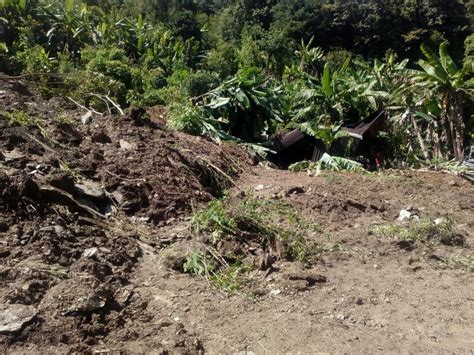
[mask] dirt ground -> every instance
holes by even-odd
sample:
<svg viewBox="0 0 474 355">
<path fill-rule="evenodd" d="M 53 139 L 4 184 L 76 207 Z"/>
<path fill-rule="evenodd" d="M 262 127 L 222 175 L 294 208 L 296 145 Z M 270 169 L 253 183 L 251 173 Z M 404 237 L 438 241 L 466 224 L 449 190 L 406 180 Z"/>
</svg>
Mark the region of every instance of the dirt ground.
<svg viewBox="0 0 474 355">
<path fill-rule="evenodd" d="M 368 174 L 324 172 L 318 177 L 278 170 L 257 162 L 240 148 L 232 145 L 218 146 L 204 139 L 169 131 L 164 125 L 163 113 L 158 107 L 146 115 L 135 109 L 123 117 L 99 116 L 85 117 L 85 111 L 65 99 L 42 100 L 31 85 L 0 81 L 0 182 L 0 350 L 5 353 L 46 352 L 154 352 L 158 353 L 375 352 L 427 352 L 470 353 L 474 347 L 474 252 L 474 185 L 457 177 L 434 171 L 388 171 Z M 183 272 L 183 260 L 191 251 L 208 246 L 211 232 L 192 229 L 192 212 L 205 208 L 207 202 L 227 194 L 223 206 L 235 206 L 249 199 L 277 206 L 267 215 L 269 224 L 304 236 L 310 258 L 298 261 L 277 250 L 278 246 L 256 244 L 254 238 L 241 242 L 221 240 L 215 249 L 228 261 L 226 248 L 242 255 L 253 267 L 242 275 L 242 285 L 233 293 L 225 292 L 207 277 Z M 403 225 L 396 220 L 401 209 L 411 210 L 424 221 L 451 217 L 458 242 L 446 245 L 436 240 L 409 240 L 377 233 L 378 228 Z M 268 265 L 259 265 L 261 258 L 272 257 Z M 291 225 L 288 212 L 300 222 Z"/>
</svg>

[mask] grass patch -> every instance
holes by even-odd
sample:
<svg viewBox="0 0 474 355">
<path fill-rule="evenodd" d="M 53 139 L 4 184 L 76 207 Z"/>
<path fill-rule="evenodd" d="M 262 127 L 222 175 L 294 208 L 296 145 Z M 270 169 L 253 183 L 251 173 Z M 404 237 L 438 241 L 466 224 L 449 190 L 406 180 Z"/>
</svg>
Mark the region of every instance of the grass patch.
<svg viewBox="0 0 474 355">
<path fill-rule="evenodd" d="M 191 233 L 201 235 L 204 239 L 205 250 L 189 253 L 183 268 L 185 272 L 204 276 L 216 287 L 230 293 L 237 292 L 245 281 L 245 274 L 252 270 L 253 266 L 260 256 L 269 254 L 273 257 L 306 263 L 310 263 L 310 258 L 319 259 L 321 252 L 316 244 L 308 243 L 306 236 L 310 232 L 321 234 L 321 229 L 318 225 L 309 223 L 300 217 L 294 207 L 287 203 L 281 201 L 256 199 L 252 197 L 248 197 L 236 203 L 227 198 L 223 200 L 213 200 L 202 210 L 195 212 L 191 220 Z M 222 248 L 223 245 L 230 245 L 230 249 Z"/>
<path fill-rule="evenodd" d="M 308 223 L 301 219 L 297 212 L 291 205 L 278 201 L 260 200 L 250 197 L 235 206 L 225 207 L 226 200 L 215 200 L 209 203 L 208 207 L 194 214 L 191 221 L 191 229 L 193 233 L 206 233 L 210 236 L 213 243 L 227 236 L 243 242 L 254 239 L 258 240 L 263 249 L 267 249 L 277 241 L 281 242 L 287 251 L 289 259 L 305 262 L 309 254 L 309 247 L 304 236 L 298 230 L 312 231 L 316 233 L 322 233 L 318 225 Z"/>
<path fill-rule="evenodd" d="M 456 269 L 461 269 L 466 270 L 472 272 L 474 272 L 474 256 L 469 256 L 465 258 L 459 257 L 452 257 L 448 259 L 447 264 L 449 266 Z"/>
<path fill-rule="evenodd" d="M 11 112 L 1 112 L 1 113 L 6 119 L 12 123 L 22 126 L 26 126 L 30 124 L 32 121 L 29 115 L 25 112 L 19 110 L 15 110 Z"/>
<path fill-rule="evenodd" d="M 191 273 L 205 277 L 215 287 L 229 293 L 235 293 L 239 291 L 245 282 L 244 274 L 251 271 L 252 267 L 241 261 L 238 261 L 229 265 L 225 261 L 215 250 L 208 250 L 208 252 L 192 252 L 188 254 L 183 268 L 185 272 Z"/>
<path fill-rule="evenodd" d="M 426 242 L 437 242 L 441 244 L 452 246 L 463 246 L 465 242 L 464 237 L 456 233 L 454 219 L 450 216 L 446 216 L 437 224 L 426 218 L 419 220 L 412 220 L 408 226 L 402 226 L 394 224 L 376 227 L 373 232 L 379 237 L 386 238 L 406 240 Z"/>
</svg>

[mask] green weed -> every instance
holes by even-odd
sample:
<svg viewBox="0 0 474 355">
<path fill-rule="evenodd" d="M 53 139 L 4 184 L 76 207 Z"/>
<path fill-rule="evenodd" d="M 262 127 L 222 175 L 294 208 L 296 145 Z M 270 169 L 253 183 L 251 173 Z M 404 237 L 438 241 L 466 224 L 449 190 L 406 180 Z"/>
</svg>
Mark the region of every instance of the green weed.
<svg viewBox="0 0 474 355">
<path fill-rule="evenodd" d="M 244 282 L 244 274 L 252 270 L 252 267 L 240 261 L 238 261 L 230 265 L 228 265 L 216 251 L 208 249 L 208 252 L 192 252 L 188 255 L 183 268 L 185 272 L 202 276 L 209 280 L 213 286 L 228 293 L 234 293 L 240 290 Z"/>
<path fill-rule="evenodd" d="M 25 126 L 29 125 L 32 121 L 30 117 L 26 112 L 18 110 L 14 110 L 13 112 L 2 112 L 1 114 L 7 118 L 11 123 L 15 123 L 21 126 Z"/>
<path fill-rule="evenodd" d="M 402 226 L 394 224 L 376 227 L 373 232 L 376 235 L 383 238 L 395 238 L 405 240 L 428 242 L 438 242 L 445 245 L 456 246 L 462 246 L 464 243 L 464 238 L 456 233 L 454 219 L 447 215 L 438 225 L 429 219 L 425 218 L 420 220 L 414 220 L 407 226 Z"/>
<path fill-rule="evenodd" d="M 64 113 L 57 116 L 57 121 L 59 121 L 59 122 L 71 125 L 74 123 L 74 119 L 70 116 Z"/>
<path fill-rule="evenodd" d="M 474 256 L 469 256 L 465 258 L 457 257 L 452 257 L 447 260 L 447 265 L 453 268 L 458 269 L 463 269 L 472 272 L 474 272 Z"/>
<path fill-rule="evenodd" d="M 308 223 L 300 218 L 296 210 L 289 204 L 277 201 L 261 200 L 249 197 L 237 205 L 225 207 L 227 200 L 215 200 L 209 203 L 207 208 L 194 214 L 191 221 L 191 232 L 196 233 L 208 233 L 214 243 L 221 238 L 227 236 L 241 240 L 257 239 L 263 249 L 269 249 L 277 242 L 282 243 L 288 254 L 288 259 L 306 262 L 310 252 L 310 248 L 304 236 L 300 231 L 311 231 L 315 233 L 322 233 L 318 225 Z"/>
</svg>

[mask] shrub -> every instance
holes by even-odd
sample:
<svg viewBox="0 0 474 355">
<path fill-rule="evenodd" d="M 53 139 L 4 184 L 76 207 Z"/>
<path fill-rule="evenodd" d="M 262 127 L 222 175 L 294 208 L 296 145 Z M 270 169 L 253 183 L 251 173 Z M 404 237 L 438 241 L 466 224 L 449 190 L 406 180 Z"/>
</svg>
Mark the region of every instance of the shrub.
<svg viewBox="0 0 474 355">
<path fill-rule="evenodd" d="M 33 46 L 35 47 L 25 49 L 16 53 L 14 60 L 22 69 L 22 73 L 47 73 L 53 71 L 56 66 L 57 62 L 55 59 L 50 58 L 48 54 L 44 48 L 39 45 Z"/>
<path fill-rule="evenodd" d="M 188 103 L 178 103 L 172 104 L 169 108 L 168 123 L 171 127 L 177 130 L 187 133 L 197 135 L 201 134 L 203 130 L 202 126 L 204 119 L 204 113 L 201 108 L 194 107 Z"/>
<path fill-rule="evenodd" d="M 208 92 L 213 88 L 217 86 L 219 82 L 217 74 L 203 71 L 199 71 L 189 75 L 186 82 L 186 91 L 190 97 L 195 97 L 200 96 Z"/>
</svg>

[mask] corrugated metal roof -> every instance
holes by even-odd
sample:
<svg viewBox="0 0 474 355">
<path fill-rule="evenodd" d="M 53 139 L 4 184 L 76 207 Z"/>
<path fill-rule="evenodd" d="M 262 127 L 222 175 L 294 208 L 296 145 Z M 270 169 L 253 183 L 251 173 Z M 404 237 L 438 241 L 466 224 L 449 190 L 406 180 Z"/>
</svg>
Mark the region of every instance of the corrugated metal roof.
<svg viewBox="0 0 474 355">
<path fill-rule="evenodd" d="M 361 121 L 354 125 L 348 126 L 343 127 L 343 129 L 352 134 L 356 136 L 357 138 L 362 139 L 363 135 L 369 131 L 371 134 L 376 135 L 381 128 L 386 114 L 382 111 L 376 115 L 373 119 L 369 118 L 368 120 Z"/>
<path fill-rule="evenodd" d="M 301 130 L 295 129 L 294 130 L 284 135 L 279 139 L 276 140 L 274 144 L 274 149 L 277 153 L 282 151 L 288 148 L 296 143 L 305 137 L 305 134 L 300 131 Z"/>
</svg>

